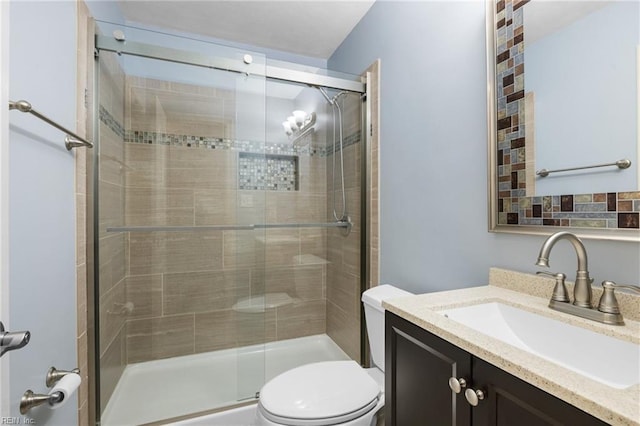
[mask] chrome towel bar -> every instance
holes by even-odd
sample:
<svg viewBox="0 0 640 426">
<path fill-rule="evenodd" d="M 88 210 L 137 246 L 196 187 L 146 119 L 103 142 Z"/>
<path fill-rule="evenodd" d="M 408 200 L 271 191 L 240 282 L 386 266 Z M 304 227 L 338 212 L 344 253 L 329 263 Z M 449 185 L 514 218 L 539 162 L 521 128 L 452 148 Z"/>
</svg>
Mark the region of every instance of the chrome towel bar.
<svg viewBox="0 0 640 426">
<path fill-rule="evenodd" d="M 599 164 L 595 165 L 577 167 L 561 169 L 552 170 L 542 169 L 536 172 L 536 176 L 545 177 L 552 173 L 570 171 L 585 169 L 604 167 L 611 166 L 616 166 L 621 169 L 628 169 L 631 165 L 631 161 L 627 159 L 622 159 L 612 163 Z"/>
<path fill-rule="evenodd" d="M 65 138 L 65 146 L 67 150 L 71 150 L 73 148 L 85 146 L 89 148 L 93 147 L 92 143 L 81 137 L 35 110 L 30 103 L 24 100 L 20 100 L 18 101 L 9 101 L 9 110 L 17 110 L 26 113 L 30 113 L 45 122 L 67 134 Z"/>
</svg>

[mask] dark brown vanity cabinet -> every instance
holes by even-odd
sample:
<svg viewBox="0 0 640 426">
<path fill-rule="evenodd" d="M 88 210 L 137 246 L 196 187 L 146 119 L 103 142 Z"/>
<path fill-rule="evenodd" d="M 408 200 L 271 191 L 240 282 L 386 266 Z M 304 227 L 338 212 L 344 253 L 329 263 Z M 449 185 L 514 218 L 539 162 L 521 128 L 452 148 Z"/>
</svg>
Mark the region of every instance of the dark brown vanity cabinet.
<svg viewBox="0 0 640 426">
<path fill-rule="evenodd" d="M 472 365 L 472 358 L 470 354 L 417 326 L 387 311 L 385 318 L 386 330 L 385 367 L 385 426 L 471 425 L 471 408 L 462 394 L 456 394 L 448 387 L 448 382 L 451 377 L 471 377 Z"/>
<path fill-rule="evenodd" d="M 470 354 L 462 349 L 387 311 L 386 316 L 385 420 L 387 426 L 459 426 L 465 425 L 481 426 L 578 425 L 583 426 L 607 424 L 563 401 Z M 450 378 L 463 379 L 460 393 L 453 392 L 449 385 Z M 465 392 L 473 393 L 477 398 L 477 406 L 472 406 L 465 396 Z"/>
</svg>

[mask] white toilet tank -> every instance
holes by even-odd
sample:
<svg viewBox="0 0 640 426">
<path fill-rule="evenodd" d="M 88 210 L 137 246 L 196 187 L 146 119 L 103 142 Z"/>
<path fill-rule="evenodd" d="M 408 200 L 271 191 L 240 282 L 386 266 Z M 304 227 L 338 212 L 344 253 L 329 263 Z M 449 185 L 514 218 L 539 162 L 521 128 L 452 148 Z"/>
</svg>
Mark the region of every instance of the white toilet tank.
<svg viewBox="0 0 640 426">
<path fill-rule="evenodd" d="M 382 306 L 382 301 L 400 297 L 412 295 L 412 293 L 406 291 L 395 287 L 391 285 L 379 285 L 364 292 L 362 296 L 362 300 L 364 307 L 367 332 L 370 346 L 372 362 L 377 368 L 384 372 L 385 368 L 385 331 L 384 314 L 385 310 Z"/>
</svg>

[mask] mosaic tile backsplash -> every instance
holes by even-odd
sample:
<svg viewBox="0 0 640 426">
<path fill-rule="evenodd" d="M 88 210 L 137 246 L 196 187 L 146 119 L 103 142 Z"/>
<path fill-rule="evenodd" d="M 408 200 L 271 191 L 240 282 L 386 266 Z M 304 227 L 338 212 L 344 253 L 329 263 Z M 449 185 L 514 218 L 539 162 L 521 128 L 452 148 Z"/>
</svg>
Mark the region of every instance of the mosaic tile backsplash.
<svg viewBox="0 0 640 426">
<path fill-rule="evenodd" d="M 523 6 L 531 0 L 498 0 L 496 4 L 496 73 L 497 119 L 498 215 L 498 225 L 533 225 L 590 228 L 607 228 L 636 229 L 640 228 L 640 191 L 585 194 L 570 194 L 554 196 L 526 196 L 526 181 L 525 177 L 527 140 L 525 133 L 525 90 L 524 83 L 525 61 L 525 35 L 523 23 Z"/>
</svg>

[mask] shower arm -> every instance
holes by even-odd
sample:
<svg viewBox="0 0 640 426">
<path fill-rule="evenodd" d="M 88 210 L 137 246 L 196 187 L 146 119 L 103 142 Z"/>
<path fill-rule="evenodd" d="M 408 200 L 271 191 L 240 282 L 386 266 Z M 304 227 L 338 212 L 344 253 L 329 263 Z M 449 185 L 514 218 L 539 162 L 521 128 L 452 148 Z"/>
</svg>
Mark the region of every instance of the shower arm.
<svg viewBox="0 0 640 426">
<path fill-rule="evenodd" d="M 328 103 L 333 106 L 334 102 L 335 101 L 331 99 L 326 92 L 323 87 L 317 86 L 316 86 Z"/>
</svg>

